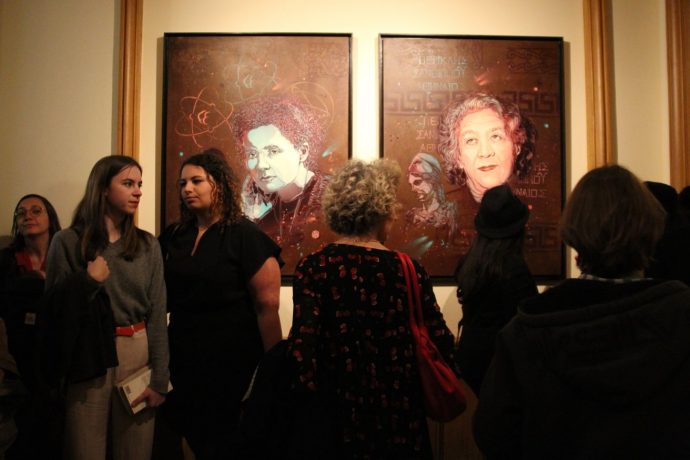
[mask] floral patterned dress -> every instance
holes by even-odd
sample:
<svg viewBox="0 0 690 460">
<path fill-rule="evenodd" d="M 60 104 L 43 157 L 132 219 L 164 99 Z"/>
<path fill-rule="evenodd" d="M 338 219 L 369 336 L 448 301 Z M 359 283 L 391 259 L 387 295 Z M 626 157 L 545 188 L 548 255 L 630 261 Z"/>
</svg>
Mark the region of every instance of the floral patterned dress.
<svg viewBox="0 0 690 460">
<path fill-rule="evenodd" d="M 335 407 L 342 444 L 338 449 L 343 459 L 428 459 L 432 458 L 413 341 L 409 326 L 407 291 L 401 264 L 395 252 L 349 245 L 332 244 L 302 260 L 297 268 L 293 283 L 294 309 L 293 324 L 289 339 L 290 355 L 295 361 L 298 371 L 296 386 L 298 390 L 328 392 L 336 402 Z M 425 270 L 415 262 L 422 295 L 424 319 L 431 336 L 448 363 L 452 363 L 453 336 L 446 326 L 435 298 L 430 280 Z"/>
</svg>

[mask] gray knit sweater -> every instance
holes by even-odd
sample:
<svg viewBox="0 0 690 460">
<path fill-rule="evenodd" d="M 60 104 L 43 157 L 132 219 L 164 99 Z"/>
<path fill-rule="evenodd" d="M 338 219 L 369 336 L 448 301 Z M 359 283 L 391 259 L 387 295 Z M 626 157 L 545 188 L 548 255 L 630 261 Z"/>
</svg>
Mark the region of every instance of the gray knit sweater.
<svg viewBox="0 0 690 460">
<path fill-rule="evenodd" d="M 79 237 L 72 227 L 57 233 L 52 240 L 47 257 L 46 272 L 46 290 L 57 284 L 73 273 L 83 274 L 93 286 L 94 293 L 99 289 L 103 288 L 109 296 L 116 326 L 124 326 L 146 321 L 149 357 L 152 368 L 151 388 L 161 393 L 167 392 L 169 377 L 168 364 L 169 358 L 166 313 L 166 292 L 163 273 L 163 263 L 159 244 L 152 235 L 147 234 L 148 243 L 132 261 L 127 261 L 120 256 L 123 246 L 122 239 L 108 245 L 101 255 L 107 260 L 110 276 L 101 284 L 89 277 L 79 254 Z"/>
</svg>

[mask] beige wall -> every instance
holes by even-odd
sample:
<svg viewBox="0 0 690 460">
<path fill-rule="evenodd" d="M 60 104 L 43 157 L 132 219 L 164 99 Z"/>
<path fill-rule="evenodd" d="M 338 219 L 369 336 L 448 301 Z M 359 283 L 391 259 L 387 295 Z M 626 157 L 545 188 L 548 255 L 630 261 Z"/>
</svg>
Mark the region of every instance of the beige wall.
<svg viewBox="0 0 690 460">
<path fill-rule="evenodd" d="M 2 161 L 0 168 L 0 235 L 9 234 L 12 222 L 11 213 L 18 198 L 27 193 L 38 193 L 46 196 L 56 207 L 63 225 L 69 224 L 72 212 L 83 191 L 87 175 L 95 160 L 111 153 L 113 149 L 117 58 L 116 36 L 119 1 L 59 0 L 0 0 L 0 150 Z"/>
<path fill-rule="evenodd" d="M 582 8 L 579 1 L 525 0 L 518 2 L 499 0 L 484 0 L 479 9 L 476 0 L 430 0 L 424 1 L 402 0 L 338 0 L 327 2 L 312 0 L 276 2 L 269 0 L 244 1 L 232 0 L 199 0 L 193 3 L 185 0 L 145 0 L 141 119 L 142 149 L 145 169 L 150 175 L 159 160 L 160 153 L 162 56 L 161 39 L 164 32 L 343 32 L 353 34 L 353 155 L 360 158 L 375 158 L 378 154 L 378 33 L 424 34 L 462 34 L 563 36 L 566 42 L 566 85 L 570 90 L 565 105 L 572 115 L 567 118 L 568 152 L 577 152 L 568 162 L 568 169 L 573 171 L 572 177 L 580 177 L 586 169 L 586 146 L 584 93 Z M 438 287 L 435 293 L 453 330 L 460 313 L 453 287 Z M 141 222 L 146 228 L 154 228 L 157 216 L 154 203 L 146 201 L 142 207 L 143 215 Z M 286 327 L 291 316 L 291 289 L 282 288 L 281 316 Z"/>
<path fill-rule="evenodd" d="M 619 163 L 629 168 L 642 179 L 669 183 L 670 177 L 668 122 L 669 113 L 668 98 L 668 83 L 665 26 L 665 2 L 661 0 L 612 0 L 614 33 L 616 125 Z"/>
<path fill-rule="evenodd" d="M 162 38 L 164 32 L 341 32 L 353 34 L 353 153 L 362 159 L 378 156 L 378 75 L 377 38 L 379 33 L 562 36 L 566 43 L 566 164 L 568 189 L 586 170 L 586 125 L 582 5 L 580 0 L 383 0 L 286 0 L 279 2 L 272 0 L 145 0 L 142 59 L 141 160 L 144 170 L 145 193 L 139 217 L 142 228 L 157 233 L 159 164 L 161 144 Z M 30 190 L 45 194 L 57 205 L 63 223 L 68 223 L 93 162 L 113 149 L 114 87 L 118 1 L 88 0 L 0 0 L 0 145 L 3 161 L 0 170 L 0 234 L 9 233 L 11 209 L 18 197 Z M 615 0 L 617 103 L 620 159 L 646 178 L 668 180 L 668 145 L 666 127 L 664 30 L 662 0 Z M 452 325 L 460 315 L 452 287 L 439 287 L 436 293 Z M 290 289 L 283 288 L 284 320 L 290 316 Z M 637 106 L 645 108 L 644 118 L 632 116 Z"/>
<path fill-rule="evenodd" d="M 272 0 L 241 1 L 237 0 L 200 0 L 194 3 L 183 0 L 146 0 L 144 12 L 144 38 L 142 68 L 142 95 L 141 113 L 142 151 L 147 155 L 145 167 L 150 174 L 160 155 L 162 56 L 162 37 L 164 32 L 347 32 L 353 33 L 353 152 L 356 157 L 371 158 L 378 156 L 378 61 L 377 38 L 379 33 L 426 34 L 540 35 L 563 36 L 566 42 L 566 85 L 570 90 L 566 104 L 571 113 L 567 118 L 568 152 L 578 152 L 567 164 L 577 178 L 586 168 L 585 146 L 584 70 L 582 8 L 578 0 L 524 0 L 517 2 L 502 0 L 485 0 L 478 9 L 476 0 L 430 0 L 426 1 L 398 0 L 338 0 L 327 2 L 312 0 L 276 2 Z M 146 212 L 141 224 L 153 228 L 157 217 L 156 212 Z M 144 204 L 144 211 L 155 206 L 149 201 Z"/>
</svg>

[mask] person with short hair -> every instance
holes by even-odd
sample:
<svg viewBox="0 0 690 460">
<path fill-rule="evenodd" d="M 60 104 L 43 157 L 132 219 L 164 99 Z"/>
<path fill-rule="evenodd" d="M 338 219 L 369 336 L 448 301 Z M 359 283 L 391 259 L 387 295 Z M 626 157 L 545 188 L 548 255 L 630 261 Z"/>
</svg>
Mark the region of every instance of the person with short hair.
<svg viewBox="0 0 690 460">
<path fill-rule="evenodd" d="M 333 176 L 322 198 L 323 211 L 329 227 L 341 236 L 337 241 L 306 257 L 298 264 L 293 281 L 294 315 L 288 342 L 289 354 L 298 372 L 293 384 L 298 394 L 321 395 L 328 403 L 334 443 L 332 450 L 309 458 L 372 459 L 398 458 L 405 459 L 432 459 L 432 454 L 410 321 L 406 284 L 400 259 L 384 243 L 398 212 L 397 191 L 401 174 L 398 164 L 383 159 L 369 164 L 351 160 Z M 453 336 L 446 326 L 435 298 L 430 278 L 422 266 L 415 262 L 421 293 L 423 316 L 430 336 L 448 363 L 452 363 Z"/>
<path fill-rule="evenodd" d="M 482 385 L 474 421 L 475 440 L 488 459 L 596 459 L 629 458 L 643 459 L 690 458 L 690 385 L 690 340 L 690 288 L 681 282 L 649 279 L 643 276 L 664 226 L 664 211 L 657 201 L 631 172 L 621 166 L 605 166 L 589 171 L 576 185 L 562 215 L 561 232 L 564 241 L 576 251 L 576 262 L 582 273 L 577 279 L 569 279 L 524 302 L 513 319 L 498 335 L 495 356 Z"/>
<path fill-rule="evenodd" d="M 166 296 L 160 247 L 153 236 L 135 225 L 134 217 L 142 195 L 142 168 L 134 158 L 120 155 L 105 156 L 97 161 L 90 172 L 84 194 L 75 211 L 71 226 L 55 234 L 48 253 L 46 277 L 46 287 L 51 306 L 45 318 L 50 329 L 60 332 L 60 339 L 56 346 L 57 358 L 65 367 L 57 376 L 59 382 L 66 381 L 65 457 L 71 460 L 105 460 L 108 445 L 114 460 L 148 460 L 151 456 L 154 430 L 155 408 L 162 404 L 168 389 L 168 344 L 166 320 Z M 145 401 L 147 408 L 133 415 L 118 395 L 114 385 L 149 365 L 152 371 L 149 385 L 131 402 L 133 407 Z"/>
</svg>

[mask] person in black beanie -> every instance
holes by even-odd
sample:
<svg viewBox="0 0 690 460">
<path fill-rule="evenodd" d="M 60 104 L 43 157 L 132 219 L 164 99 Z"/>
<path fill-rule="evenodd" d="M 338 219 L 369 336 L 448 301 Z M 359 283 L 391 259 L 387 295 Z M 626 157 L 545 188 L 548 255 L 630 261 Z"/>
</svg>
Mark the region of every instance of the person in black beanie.
<svg viewBox="0 0 690 460">
<path fill-rule="evenodd" d="M 526 223 L 529 217 L 529 209 L 512 192 L 507 183 L 487 190 L 482 199 L 475 223 L 477 234 L 469 250 L 456 270 L 458 300 L 462 305 L 463 316 L 459 326 L 461 331 L 456 356 L 463 378 L 477 395 L 494 353 L 494 344 L 496 335 L 516 313 L 518 304 L 524 299 L 537 294 L 537 288 L 523 256 L 523 243 Z"/>
</svg>

